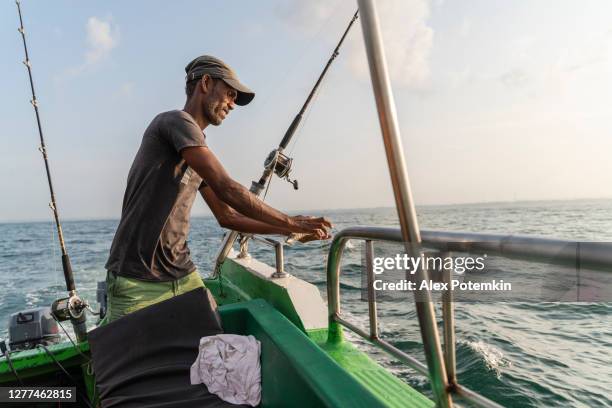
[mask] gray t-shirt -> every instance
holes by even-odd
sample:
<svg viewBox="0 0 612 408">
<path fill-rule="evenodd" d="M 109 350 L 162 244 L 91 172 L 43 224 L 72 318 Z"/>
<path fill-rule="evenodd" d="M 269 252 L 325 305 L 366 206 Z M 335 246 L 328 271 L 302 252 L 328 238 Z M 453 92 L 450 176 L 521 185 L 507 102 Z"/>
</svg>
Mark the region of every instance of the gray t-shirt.
<svg viewBox="0 0 612 408">
<path fill-rule="evenodd" d="M 202 178 L 186 164 L 180 153 L 183 148 L 194 146 L 206 146 L 204 134 L 192 117 L 188 113 L 181 111 L 172 111 L 158 114 L 145 131 L 142 142 L 129 172 L 123 203 L 121 219 L 112 244 L 106 269 L 120 276 L 130 277 L 148 281 L 169 281 L 178 279 L 194 271 L 196 267 L 191 260 L 187 241 L 191 208 L 198 190 L 202 182 Z"/>
</svg>

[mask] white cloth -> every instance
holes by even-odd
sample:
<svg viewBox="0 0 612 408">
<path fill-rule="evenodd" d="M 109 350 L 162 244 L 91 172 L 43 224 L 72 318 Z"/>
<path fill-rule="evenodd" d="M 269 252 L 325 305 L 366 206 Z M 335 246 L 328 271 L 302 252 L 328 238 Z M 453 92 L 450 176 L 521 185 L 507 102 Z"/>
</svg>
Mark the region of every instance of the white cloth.
<svg viewBox="0 0 612 408">
<path fill-rule="evenodd" d="M 244 336 L 229 334 L 220 334 L 201 338 L 199 348 L 199 353 L 190 370 L 191 385 L 202 383 L 206 385 L 210 393 L 214 394 L 225 401 L 235 404 L 247 404 L 256 407 L 261 401 L 261 374 L 260 357 L 261 347 L 260 342 L 250 335 Z"/>
</svg>

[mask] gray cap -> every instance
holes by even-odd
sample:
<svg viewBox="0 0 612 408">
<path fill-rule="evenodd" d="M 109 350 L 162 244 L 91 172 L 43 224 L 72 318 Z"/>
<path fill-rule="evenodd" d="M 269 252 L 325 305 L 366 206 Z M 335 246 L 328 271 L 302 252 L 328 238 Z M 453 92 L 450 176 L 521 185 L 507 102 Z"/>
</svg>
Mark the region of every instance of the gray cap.
<svg viewBox="0 0 612 408">
<path fill-rule="evenodd" d="M 235 103 L 242 106 L 247 105 L 254 98 L 255 93 L 239 81 L 235 72 L 225 63 L 221 60 L 212 56 L 205 55 L 197 57 L 193 60 L 185 67 L 186 77 L 186 82 L 201 78 L 206 74 L 212 77 L 222 79 L 228 85 L 236 90 L 238 94 Z"/>
</svg>

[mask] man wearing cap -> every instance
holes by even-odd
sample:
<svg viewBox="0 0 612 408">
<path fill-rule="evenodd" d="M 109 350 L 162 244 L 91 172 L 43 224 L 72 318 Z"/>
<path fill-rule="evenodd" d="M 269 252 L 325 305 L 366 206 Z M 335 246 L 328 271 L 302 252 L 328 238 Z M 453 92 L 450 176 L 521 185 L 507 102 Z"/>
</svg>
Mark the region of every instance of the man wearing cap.
<svg viewBox="0 0 612 408">
<path fill-rule="evenodd" d="M 212 56 L 200 56 L 189 63 L 185 69 L 187 101 L 183 109 L 161 113 L 155 117 L 146 130 L 128 176 L 121 217 L 106 265 L 107 277 L 108 311 L 104 322 L 109 322 L 142 308 L 204 285 L 191 259 L 187 241 L 191 208 L 198 189 L 222 227 L 242 232 L 264 234 L 306 234 L 304 240 L 327 239 L 330 222 L 323 218 L 298 216 L 291 217 L 267 205 L 230 177 L 214 154 L 207 146 L 203 132 L 208 125 L 219 126 L 236 105 L 244 106 L 254 99 L 255 93 L 240 82 L 232 69 L 222 61 Z"/>
</svg>

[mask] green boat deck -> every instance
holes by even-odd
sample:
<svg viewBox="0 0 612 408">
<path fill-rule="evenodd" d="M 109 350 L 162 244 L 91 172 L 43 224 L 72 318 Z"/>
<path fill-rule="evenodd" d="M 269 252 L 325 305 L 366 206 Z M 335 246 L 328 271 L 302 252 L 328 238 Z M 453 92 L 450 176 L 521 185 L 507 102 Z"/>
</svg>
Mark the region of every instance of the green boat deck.
<svg viewBox="0 0 612 408">
<path fill-rule="evenodd" d="M 292 298 L 290 291 L 257 273 L 250 272 L 242 265 L 234 259 L 229 259 L 222 265 L 222 272 L 219 278 L 205 280 L 205 284 L 209 288 L 220 305 L 229 305 L 258 298 L 266 299 L 273 307 L 284 315 L 294 326 L 298 328 L 337 364 L 361 384 L 385 406 L 396 408 L 409 406 L 419 408 L 431 407 L 435 405 L 431 400 L 394 375 L 348 341 L 343 341 L 332 343 L 327 342 L 328 328 L 316 329 L 305 328 L 300 314 L 296 309 L 296 299 Z M 348 404 L 339 406 L 352 406 Z"/>
<path fill-rule="evenodd" d="M 354 378 L 346 373 L 334 360 L 282 315 L 263 300 L 250 301 L 219 307 L 224 327 L 227 332 L 245 335 L 252 334 L 262 343 L 262 407 L 286 406 L 339 407 L 377 407 L 386 405 Z"/>
<path fill-rule="evenodd" d="M 312 333 L 310 338 L 264 300 L 258 299 L 249 301 L 220 306 L 219 310 L 226 332 L 244 335 L 254 335 L 262 344 L 262 407 L 292 406 L 298 401 L 300 406 L 327 407 L 354 407 L 405 406 L 408 395 L 411 406 L 420 407 L 433 406 L 431 402 L 383 369 L 347 342 L 334 345 L 325 345 L 326 333 Z M 15 368 L 26 384 L 32 385 L 48 382 L 51 374 L 58 371 L 57 365 L 42 348 L 12 353 L 11 359 Z M 69 342 L 47 347 L 56 359 L 75 376 L 80 372 L 91 398 L 93 390 L 93 377 L 87 374 L 88 342 L 81 343 L 78 350 Z M 13 386 L 17 382 L 5 359 L 0 361 L 0 383 Z"/>
</svg>

